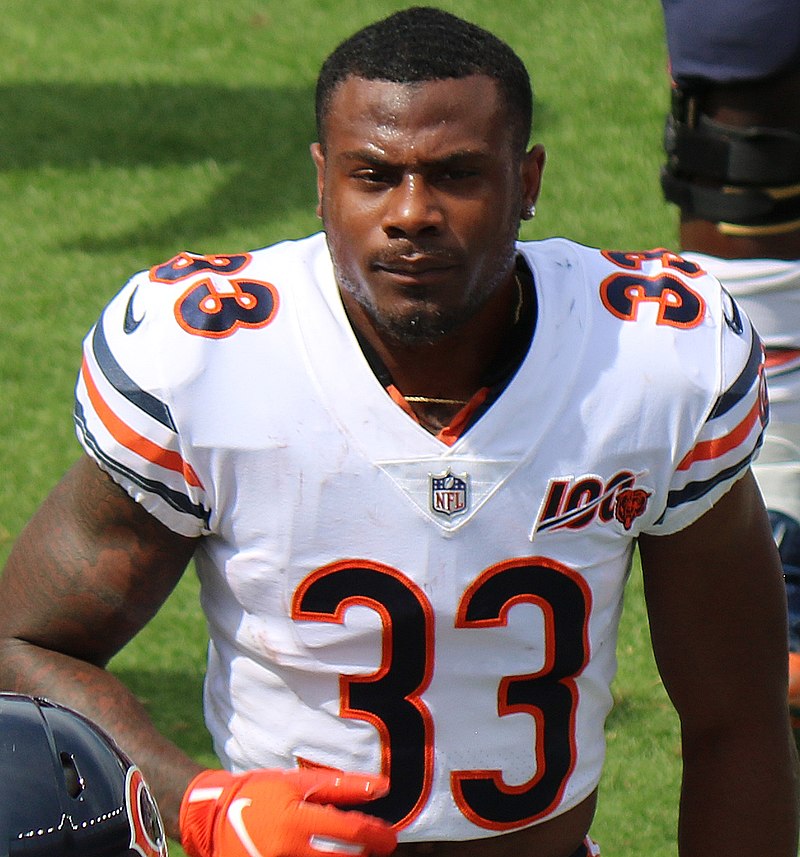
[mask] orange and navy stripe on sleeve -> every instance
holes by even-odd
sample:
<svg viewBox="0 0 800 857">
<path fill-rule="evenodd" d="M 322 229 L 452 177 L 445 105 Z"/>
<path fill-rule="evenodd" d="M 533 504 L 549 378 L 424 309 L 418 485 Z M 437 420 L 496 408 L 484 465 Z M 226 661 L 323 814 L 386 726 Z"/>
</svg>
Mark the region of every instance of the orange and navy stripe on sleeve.
<svg viewBox="0 0 800 857">
<path fill-rule="evenodd" d="M 664 514 L 685 504 L 694 502 L 713 491 L 717 487 L 736 478 L 747 468 L 760 448 L 768 418 L 768 406 L 766 392 L 763 349 L 760 340 L 751 327 L 751 346 L 746 364 L 732 383 L 717 398 L 692 449 L 679 462 L 672 490 L 668 492 L 667 506 Z"/>
<path fill-rule="evenodd" d="M 104 333 L 105 313 L 85 341 L 84 358 L 77 383 L 74 419 L 78 436 L 87 451 L 126 488 L 143 493 L 151 499 L 145 504 L 167 525 L 185 534 L 198 534 L 208 530 L 210 511 L 203 502 L 204 494 L 202 482 L 192 466 L 183 456 L 175 424 L 168 405 L 142 388 L 128 375 L 114 356 Z M 164 515 L 158 513 L 159 508 L 166 510 Z"/>
</svg>

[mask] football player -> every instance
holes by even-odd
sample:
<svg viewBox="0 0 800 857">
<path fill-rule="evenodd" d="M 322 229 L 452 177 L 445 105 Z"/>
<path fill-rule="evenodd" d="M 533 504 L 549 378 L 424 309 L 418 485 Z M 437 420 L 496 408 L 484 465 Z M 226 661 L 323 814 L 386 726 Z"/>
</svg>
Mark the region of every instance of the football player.
<svg viewBox="0 0 800 857">
<path fill-rule="evenodd" d="M 680 240 L 684 255 L 717 277 L 750 317 L 767 347 L 766 372 L 770 389 L 771 419 L 754 472 L 766 501 L 783 563 L 788 595 L 791 675 L 790 700 L 800 718 L 800 5 L 794 0 L 663 0 L 672 78 L 672 110 L 667 122 L 665 143 L 668 159 L 661 177 L 666 198 L 680 207 Z"/>
<path fill-rule="evenodd" d="M 460 857 L 585 857 L 599 853 L 589 836 L 600 780 L 623 593 L 637 543 L 642 556 L 653 643 L 663 679 L 681 718 L 684 772 L 679 839 L 682 857 L 795 857 L 797 833 L 792 745 L 786 702 L 786 614 L 781 569 L 764 506 L 749 469 L 767 419 L 760 343 L 747 317 L 700 267 L 664 250 L 603 253 L 564 239 L 518 242 L 519 222 L 533 217 L 546 157 L 542 146 L 530 144 L 532 102 L 529 76 L 512 48 L 484 30 L 439 9 L 414 7 L 367 26 L 334 50 L 321 69 L 316 92 L 318 141 L 311 148 L 324 233 L 258 250 L 205 255 L 183 252 L 132 277 L 88 334 L 76 397 L 76 428 L 86 454 L 58 485 L 17 542 L 0 585 L 0 682 L 84 706 L 142 763 L 170 827 L 192 857 L 319 857 L 336 854 Z M 211 633 L 204 710 L 222 768 L 204 770 L 155 731 L 138 701 L 103 667 L 152 616 L 193 557 Z"/>
<path fill-rule="evenodd" d="M 167 857 L 167 845 L 160 814 L 141 773 L 110 737 L 92 722 L 71 709 L 40 698 L 4 692 L 0 694 L 0 856 L 5 857 Z"/>
</svg>

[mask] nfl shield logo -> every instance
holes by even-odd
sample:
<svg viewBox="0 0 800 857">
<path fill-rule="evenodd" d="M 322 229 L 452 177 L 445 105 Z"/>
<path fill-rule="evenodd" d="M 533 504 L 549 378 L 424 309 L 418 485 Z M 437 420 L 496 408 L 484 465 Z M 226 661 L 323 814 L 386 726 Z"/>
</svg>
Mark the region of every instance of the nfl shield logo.
<svg viewBox="0 0 800 857">
<path fill-rule="evenodd" d="M 464 513 L 468 506 L 468 474 L 454 475 L 449 469 L 441 474 L 430 474 L 430 503 L 432 511 L 449 517 Z"/>
</svg>

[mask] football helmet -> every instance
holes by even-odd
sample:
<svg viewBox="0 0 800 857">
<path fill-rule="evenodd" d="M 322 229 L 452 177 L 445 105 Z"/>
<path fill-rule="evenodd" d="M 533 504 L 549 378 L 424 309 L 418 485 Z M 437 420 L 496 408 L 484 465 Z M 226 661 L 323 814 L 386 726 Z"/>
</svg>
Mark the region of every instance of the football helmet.
<svg viewBox="0 0 800 857">
<path fill-rule="evenodd" d="M 167 857 L 167 845 L 160 814 L 139 769 L 98 726 L 77 712 L 48 700 L 12 693 L 0 693 L 0 857 L 139 857 Z"/>
</svg>

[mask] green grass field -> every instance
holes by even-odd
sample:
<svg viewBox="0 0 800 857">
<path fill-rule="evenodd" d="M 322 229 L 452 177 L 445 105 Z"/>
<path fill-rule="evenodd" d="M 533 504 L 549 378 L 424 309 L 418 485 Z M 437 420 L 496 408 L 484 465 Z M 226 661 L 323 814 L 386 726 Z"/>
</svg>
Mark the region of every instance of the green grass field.
<svg viewBox="0 0 800 857">
<path fill-rule="evenodd" d="M 0 450 L 0 559 L 45 493 L 78 454 L 71 426 L 71 398 L 81 339 L 106 301 L 132 272 L 186 250 L 230 253 L 317 230 L 308 146 L 314 139 L 312 102 L 315 73 L 322 58 L 342 38 L 367 21 L 409 4 L 350 0 L 194 0 L 4 0 L 0 46 Z M 549 158 L 536 220 L 524 226 L 524 237 L 568 236 L 589 244 L 628 249 L 675 245 L 674 214 L 662 201 L 658 184 L 662 122 L 668 99 L 660 8 L 656 0 L 509 0 L 496 4 L 468 0 L 439 4 L 488 27 L 511 42 L 531 68 L 537 97 L 535 138 L 548 148 Z M 676 722 L 652 664 L 638 576 L 633 575 L 623 624 L 616 708 L 608 723 L 609 755 L 594 832 L 606 855 L 674 855 L 679 752 Z M 205 629 L 196 603 L 196 581 L 189 575 L 157 619 L 112 665 L 148 704 L 161 727 L 188 752 L 213 763 L 200 711 Z"/>
</svg>

